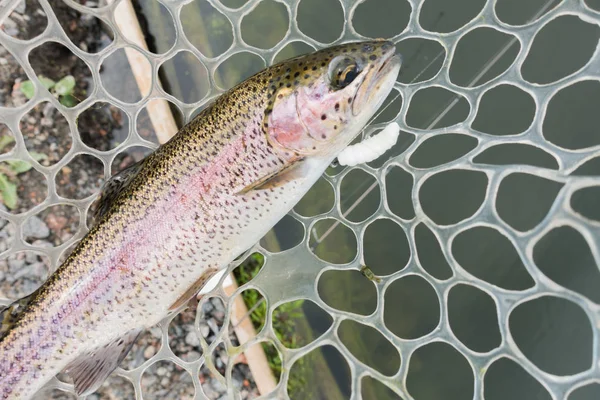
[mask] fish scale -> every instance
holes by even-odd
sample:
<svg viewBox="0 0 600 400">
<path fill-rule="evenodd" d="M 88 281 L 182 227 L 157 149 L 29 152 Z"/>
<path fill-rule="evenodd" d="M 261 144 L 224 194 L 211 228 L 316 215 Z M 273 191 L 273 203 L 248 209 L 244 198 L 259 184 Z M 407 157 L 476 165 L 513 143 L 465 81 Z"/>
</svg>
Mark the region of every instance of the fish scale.
<svg viewBox="0 0 600 400">
<path fill-rule="evenodd" d="M 340 151 L 357 135 L 387 96 L 397 75 L 399 62 L 389 41 L 346 44 L 292 59 L 266 69 L 227 92 L 204 110 L 169 141 L 135 166 L 124 171 L 107 184 L 100 198 L 96 223 L 64 262 L 34 295 L 17 321 L 0 341 L 0 399 L 30 398 L 51 378 L 65 368 L 73 376 L 78 393 L 90 393 L 117 367 L 141 330 L 153 326 L 196 293 L 209 278 L 258 241 L 301 199 Z M 356 77 L 346 74 L 348 59 L 363 71 Z M 340 88 L 345 76 L 349 82 Z"/>
</svg>

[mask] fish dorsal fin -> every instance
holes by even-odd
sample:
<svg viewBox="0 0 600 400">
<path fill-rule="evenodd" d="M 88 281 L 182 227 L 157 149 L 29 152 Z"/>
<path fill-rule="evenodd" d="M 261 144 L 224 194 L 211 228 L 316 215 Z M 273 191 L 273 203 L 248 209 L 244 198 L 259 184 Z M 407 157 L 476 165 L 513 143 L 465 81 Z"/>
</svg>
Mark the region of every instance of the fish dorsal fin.
<svg viewBox="0 0 600 400">
<path fill-rule="evenodd" d="M 18 319 L 21 314 L 26 307 L 39 291 L 41 289 L 37 289 L 37 290 L 30 294 L 20 299 L 16 300 L 12 303 L 6 306 L 0 308 L 0 339 L 5 336 Z"/>
<path fill-rule="evenodd" d="M 247 186 L 236 194 L 245 194 L 253 190 L 263 190 L 281 186 L 289 182 L 297 179 L 303 176 L 303 162 L 304 158 L 299 158 L 281 169 L 265 176 Z"/>
<path fill-rule="evenodd" d="M 96 349 L 91 352 L 82 354 L 66 367 L 65 371 L 73 379 L 77 395 L 81 396 L 93 393 L 102 383 L 120 364 L 132 347 L 141 330 L 132 330 L 124 336 L 116 339 L 103 346 Z"/>
<path fill-rule="evenodd" d="M 133 178 L 141 168 L 146 159 L 146 157 L 119 172 L 111 177 L 105 182 L 97 199 L 93 204 L 91 210 L 94 221 L 96 221 L 104 215 L 110 207 L 118 195 L 127 185 Z"/>
</svg>

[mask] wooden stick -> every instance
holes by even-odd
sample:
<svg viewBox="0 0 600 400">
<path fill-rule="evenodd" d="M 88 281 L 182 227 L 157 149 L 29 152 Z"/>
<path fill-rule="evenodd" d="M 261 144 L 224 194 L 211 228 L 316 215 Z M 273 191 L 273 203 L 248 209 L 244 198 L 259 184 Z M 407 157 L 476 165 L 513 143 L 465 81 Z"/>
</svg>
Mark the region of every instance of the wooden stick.
<svg viewBox="0 0 600 400">
<path fill-rule="evenodd" d="M 161 144 L 169 140 L 178 130 L 177 126 L 170 109 L 167 101 L 163 99 L 156 99 L 149 102 L 146 107 L 149 116 L 156 133 L 158 139 Z M 134 10 L 130 0 L 122 0 L 115 9 L 115 21 L 119 29 L 124 36 L 132 42 L 144 49 L 148 50 L 146 42 Z M 142 96 L 150 92 L 152 84 L 152 69 L 146 57 L 137 51 L 131 48 L 125 48 L 125 52 L 138 87 Z M 106 0 L 110 4 L 115 0 Z M 160 80 L 156 83 L 160 86 Z"/>
</svg>

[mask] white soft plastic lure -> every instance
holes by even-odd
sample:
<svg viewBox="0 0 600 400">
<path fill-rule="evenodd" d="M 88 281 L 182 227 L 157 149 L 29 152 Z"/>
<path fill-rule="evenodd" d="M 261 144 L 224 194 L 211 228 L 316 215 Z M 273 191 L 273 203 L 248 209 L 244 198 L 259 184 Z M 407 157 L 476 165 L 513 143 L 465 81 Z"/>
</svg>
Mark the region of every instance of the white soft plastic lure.
<svg viewBox="0 0 600 400">
<path fill-rule="evenodd" d="M 338 155 L 338 163 L 343 166 L 352 166 L 373 161 L 382 155 L 388 150 L 395 145 L 399 136 L 400 128 L 396 121 L 388 125 L 379 133 L 359 143 L 347 147 Z"/>
</svg>

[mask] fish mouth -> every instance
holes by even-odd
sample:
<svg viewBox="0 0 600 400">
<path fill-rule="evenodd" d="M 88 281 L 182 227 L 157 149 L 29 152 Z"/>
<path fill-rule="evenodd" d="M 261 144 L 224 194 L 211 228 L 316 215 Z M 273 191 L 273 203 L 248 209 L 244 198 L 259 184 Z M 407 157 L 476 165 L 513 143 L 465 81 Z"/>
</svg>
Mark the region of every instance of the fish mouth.
<svg viewBox="0 0 600 400">
<path fill-rule="evenodd" d="M 369 110 L 374 113 L 383 103 L 385 99 L 391 91 L 398 75 L 402 61 L 401 56 L 393 51 L 383 55 L 379 63 L 371 64 L 370 70 L 366 75 L 355 94 L 353 101 L 352 112 L 354 116 L 358 115 Z"/>
</svg>

